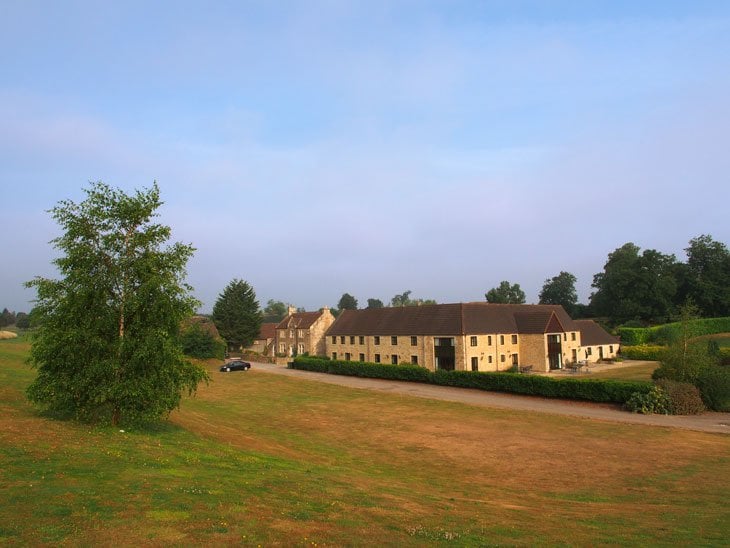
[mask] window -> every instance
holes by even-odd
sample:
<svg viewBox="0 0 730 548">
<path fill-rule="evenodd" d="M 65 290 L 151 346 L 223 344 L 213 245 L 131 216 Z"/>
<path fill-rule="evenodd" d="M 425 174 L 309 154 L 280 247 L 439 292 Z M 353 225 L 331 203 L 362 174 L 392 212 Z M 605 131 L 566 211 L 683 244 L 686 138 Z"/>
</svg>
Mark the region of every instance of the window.
<svg viewBox="0 0 730 548">
<path fill-rule="evenodd" d="M 577 333 L 573 332 L 571 334 L 571 339 L 572 341 L 576 341 L 576 334 Z"/>
<path fill-rule="evenodd" d="M 478 371 L 478 358 L 476 357 L 472 357 L 471 360 L 471 370 L 474 371 Z"/>
<path fill-rule="evenodd" d="M 345 344 L 345 336 L 340 336 L 340 342 L 341 344 Z"/>
<path fill-rule="evenodd" d="M 345 359 L 346 361 L 350 361 L 351 359 L 351 354 L 349 353 L 345 353 Z"/>
<path fill-rule="evenodd" d="M 381 359 L 380 354 L 376 354 L 375 353 L 374 358 L 375 363 L 381 363 Z"/>
<path fill-rule="evenodd" d="M 493 337 L 489 336 L 487 338 L 487 345 L 490 346 L 492 345 L 492 338 Z"/>
<path fill-rule="evenodd" d="M 589 346 L 586 350 L 586 354 L 587 356 L 591 356 L 592 354 L 592 348 L 590 347 Z"/>
<path fill-rule="evenodd" d="M 304 343 L 299 343 L 297 346 L 297 354 L 301 356 L 302 355 L 305 353 Z"/>
<path fill-rule="evenodd" d="M 474 347 L 477 346 L 477 336 L 471 336 L 470 339 L 470 346 Z"/>
<path fill-rule="evenodd" d="M 289 338 L 294 338 L 294 331 L 292 328 L 289 332 Z"/>
<path fill-rule="evenodd" d="M 392 364 L 397 365 L 398 363 L 398 355 L 394 354 L 392 355 L 391 356 L 391 362 Z"/>
<path fill-rule="evenodd" d="M 332 344 L 336 344 L 337 342 L 337 338 L 336 336 L 332 336 Z"/>
<path fill-rule="evenodd" d="M 504 345 L 504 335 L 500 335 L 500 343 L 498 344 L 503 345 Z"/>
<path fill-rule="evenodd" d="M 353 345 L 355 344 L 355 336 L 350 336 L 350 344 Z"/>
<path fill-rule="evenodd" d="M 490 363 L 490 365 L 493 361 L 492 357 L 490 354 L 488 357 L 488 363 Z"/>
<path fill-rule="evenodd" d="M 284 354 L 286 350 L 285 343 L 280 343 L 279 346 L 279 352 L 282 354 Z"/>
<path fill-rule="evenodd" d="M 613 352 L 613 347 L 611 344 L 609 347 L 609 353 L 613 353 L 614 351 Z"/>
<path fill-rule="evenodd" d="M 360 345 L 364 345 L 365 343 L 365 338 L 364 336 L 360 336 L 359 339 L 359 343 Z"/>
<path fill-rule="evenodd" d="M 412 355 L 411 358 L 411 364 L 416 365 L 418 365 L 418 356 L 416 355 Z"/>
<path fill-rule="evenodd" d="M 518 336 L 516 335 L 512 335 L 511 338 L 511 343 L 513 344 L 517 344 L 518 340 Z"/>
<path fill-rule="evenodd" d="M 361 353 L 359 355 L 359 360 L 360 362 L 364 362 L 365 360 L 365 354 Z"/>
<path fill-rule="evenodd" d="M 505 362 L 505 355 L 503 354 L 501 355 L 500 356 L 500 362 Z"/>
<path fill-rule="evenodd" d="M 398 343 L 397 336 L 391 336 L 391 345 L 397 345 Z"/>
<path fill-rule="evenodd" d="M 300 329 L 299 331 L 298 329 L 298 337 L 300 338 L 304 338 L 305 334 L 305 331 Z"/>
<path fill-rule="evenodd" d="M 417 346 L 417 337 L 415 336 L 410 336 L 411 346 Z"/>
<path fill-rule="evenodd" d="M 333 360 L 337 360 L 337 352 L 332 352 L 332 358 Z"/>
<path fill-rule="evenodd" d="M 378 336 L 374 336 L 374 345 L 379 345 L 380 343 L 380 337 Z"/>
<path fill-rule="evenodd" d="M 567 341 L 567 333 L 563 333 L 563 340 L 566 341 Z"/>
</svg>

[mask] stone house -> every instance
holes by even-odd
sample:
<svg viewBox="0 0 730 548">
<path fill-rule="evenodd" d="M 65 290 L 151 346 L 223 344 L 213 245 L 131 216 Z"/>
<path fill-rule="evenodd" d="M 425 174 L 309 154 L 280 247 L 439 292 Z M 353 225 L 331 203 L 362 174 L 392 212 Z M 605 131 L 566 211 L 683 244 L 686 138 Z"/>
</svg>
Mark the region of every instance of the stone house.
<svg viewBox="0 0 730 548">
<path fill-rule="evenodd" d="M 560 305 L 514 305 L 479 302 L 343 311 L 326 333 L 326 356 L 336 359 L 394 364 L 417 364 L 432 370 L 504 371 L 514 366 L 530 366 L 535 371 L 547 371 L 562 368 L 581 359 L 581 330 Z"/>
<path fill-rule="evenodd" d="M 277 322 L 266 322 L 261 325 L 260 331 L 257 337 L 253 342 L 246 350 L 260 354 L 264 356 L 274 356 L 275 350 L 275 342 Z"/>
<path fill-rule="evenodd" d="M 326 355 L 325 334 L 335 320 L 329 308 L 325 307 L 315 312 L 297 312 L 294 307 L 290 307 L 287 316 L 275 326 L 275 351 L 277 356 L 284 356 L 288 357 L 305 354 L 316 355 Z"/>
<path fill-rule="evenodd" d="M 611 335 L 602 328 L 599 324 L 592 320 L 574 320 L 581 333 L 581 354 L 579 359 L 591 363 L 595 363 L 605 359 L 612 359 L 616 357 L 618 353 L 620 345 L 620 338 Z"/>
</svg>

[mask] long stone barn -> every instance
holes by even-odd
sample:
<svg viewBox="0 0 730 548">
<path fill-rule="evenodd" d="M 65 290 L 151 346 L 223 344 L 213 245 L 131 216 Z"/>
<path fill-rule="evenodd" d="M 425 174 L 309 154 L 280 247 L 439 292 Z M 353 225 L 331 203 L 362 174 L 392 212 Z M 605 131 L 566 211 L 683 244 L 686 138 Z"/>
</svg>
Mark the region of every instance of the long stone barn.
<svg viewBox="0 0 730 548">
<path fill-rule="evenodd" d="M 533 371 L 546 371 L 560 369 L 580 361 L 594 362 L 615 357 L 619 349 L 618 339 L 610 335 L 597 324 L 590 321 L 574 321 L 560 305 L 516 305 L 483 303 L 479 302 L 429 305 L 343 311 L 326 333 L 326 355 L 334 359 L 391 364 L 417 364 L 432 370 L 504 371 L 515 366 L 531 366 Z M 583 332 L 590 338 L 590 346 L 582 346 Z"/>
</svg>

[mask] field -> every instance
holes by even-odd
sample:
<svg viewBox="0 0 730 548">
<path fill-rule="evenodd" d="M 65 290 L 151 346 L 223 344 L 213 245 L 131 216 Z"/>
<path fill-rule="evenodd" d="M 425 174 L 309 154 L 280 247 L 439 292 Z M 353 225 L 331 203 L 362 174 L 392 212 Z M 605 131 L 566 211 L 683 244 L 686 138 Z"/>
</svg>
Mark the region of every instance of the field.
<svg viewBox="0 0 730 548">
<path fill-rule="evenodd" d="M 346 388 L 257 372 L 219 374 L 210 367 L 214 381 L 182 405 L 167 424 L 141 431 L 122 431 L 48 420 L 25 402 L 23 391 L 34 375 L 23 362 L 29 346 L 22 338 L 0 343 L 0 544 L 149 545 L 227 544 L 258 545 L 532 545 L 536 544 L 723 545 L 730 536 L 730 436 L 568 418 L 535 413 L 496 410 Z"/>
<path fill-rule="evenodd" d="M 592 367 L 590 374 L 591 378 L 600 378 L 622 380 L 651 381 L 653 371 L 659 366 L 659 362 L 647 361 L 642 361 L 635 364 L 623 364 L 619 367 L 601 369 L 601 365 Z"/>
</svg>

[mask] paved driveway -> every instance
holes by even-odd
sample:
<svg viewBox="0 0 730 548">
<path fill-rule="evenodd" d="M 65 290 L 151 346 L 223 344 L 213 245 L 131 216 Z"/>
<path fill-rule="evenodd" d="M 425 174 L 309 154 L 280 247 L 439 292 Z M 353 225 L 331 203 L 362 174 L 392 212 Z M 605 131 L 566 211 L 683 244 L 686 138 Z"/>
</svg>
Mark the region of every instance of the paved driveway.
<svg viewBox="0 0 730 548">
<path fill-rule="evenodd" d="M 710 412 L 697 416 L 642 415 L 626 412 L 613 405 L 550 399 L 530 396 L 525 396 L 408 382 L 354 377 L 296 370 L 270 364 L 254 363 L 251 371 L 282 375 L 350 387 L 468 404 L 489 407 L 565 415 L 608 421 L 641 424 L 730 434 L 730 413 L 718 413 Z"/>
</svg>

